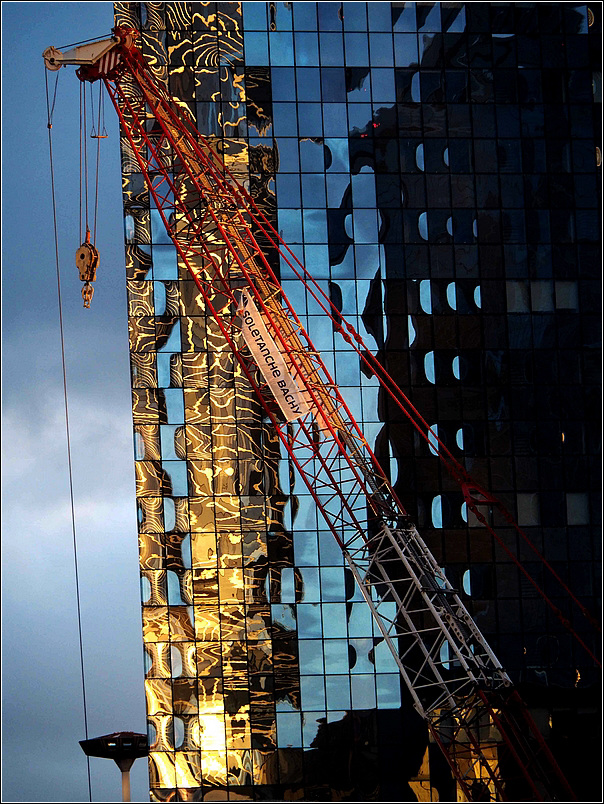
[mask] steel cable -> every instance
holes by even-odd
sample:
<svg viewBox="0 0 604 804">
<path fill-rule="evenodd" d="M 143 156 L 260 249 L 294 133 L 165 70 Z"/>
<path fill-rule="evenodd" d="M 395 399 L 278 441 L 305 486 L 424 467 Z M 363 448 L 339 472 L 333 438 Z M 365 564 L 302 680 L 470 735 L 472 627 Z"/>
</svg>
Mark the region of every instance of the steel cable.
<svg viewBox="0 0 604 804">
<path fill-rule="evenodd" d="M 61 349 L 66 436 L 71 515 L 76 595 L 82 693 L 85 738 L 88 739 L 88 725 L 82 626 L 79 577 L 77 547 L 72 465 L 68 402 L 67 380 L 61 288 L 55 185 L 52 140 L 52 114 L 54 110 L 54 100 L 51 108 L 49 100 L 48 77 L 45 69 L 46 98 L 47 106 L 47 120 L 53 220 L 55 248 L 55 257 L 57 284 L 59 321 Z M 92 803 L 90 760 L 86 755 L 89 801 Z"/>
</svg>

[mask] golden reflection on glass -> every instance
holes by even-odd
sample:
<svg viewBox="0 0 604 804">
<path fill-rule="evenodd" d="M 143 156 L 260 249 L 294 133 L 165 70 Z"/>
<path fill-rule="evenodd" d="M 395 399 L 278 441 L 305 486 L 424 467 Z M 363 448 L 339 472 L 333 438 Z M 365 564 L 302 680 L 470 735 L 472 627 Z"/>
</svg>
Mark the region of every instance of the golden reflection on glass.
<svg viewBox="0 0 604 804">
<path fill-rule="evenodd" d="M 287 501 L 279 484 L 277 441 L 264 423 L 262 409 L 213 316 L 207 314 L 201 294 L 176 254 L 173 268 L 167 268 L 168 246 L 153 241 L 149 198 L 130 145 L 122 141 L 122 159 L 127 248 L 127 292 L 131 364 L 147 705 L 152 746 L 149 759 L 153 800 L 170 800 L 176 787 L 180 800 L 198 800 L 197 788 L 270 783 L 278 779 L 275 696 L 299 707 L 296 649 L 287 634 L 278 633 L 278 657 L 274 657 L 268 589 L 268 532 L 282 539 Z M 216 128 L 210 132 L 212 142 L 240 182 L 249 185 L 249 149 L 246 140 L 247 96 L 244 71 L 240 4 L 117 3 L 116 21 L 143 29 L 142 48 L 154 74 L 193 115 L 214 105 Z M 214 223 L 204 223 L 204 237 L 212 256 L 194 258 L 194 271 L 212 282 L 217 269 L 235 276 L 238 270 Z M 233 312 L 227 296 L 215 290 L 210 297 L 219 315 L 229 322 Z M 126 91 L 136 113 L 145 116 L 144 104 L 137 89 L 125 78 Z M 149 135 L 160 148 L 159 160 L 176 172 L 170 151 L 153 130 Z M 191 227 L 179 211 L 173 217 L 179 241 L 186 243 Z M 199 193 L 184 179 L 181 184 L 188 209 L 199 207 Z M 267 133 L 271 126 L 270 113 L 254 103 L 255 124 Z M 255 147 L 255 163 L 274 166 L 271 154 Z M 195 78 L 192 82 L 183 65 L 195 65 Z M 226 798 L 217 788 L 206 795 Z"/>
</svg>

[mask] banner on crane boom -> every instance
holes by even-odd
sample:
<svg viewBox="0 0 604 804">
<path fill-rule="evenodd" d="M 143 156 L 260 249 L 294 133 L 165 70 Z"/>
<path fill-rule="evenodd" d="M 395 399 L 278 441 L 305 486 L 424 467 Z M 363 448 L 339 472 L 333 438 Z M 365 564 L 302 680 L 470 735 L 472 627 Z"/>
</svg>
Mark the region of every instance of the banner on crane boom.
<svg viewBox="0 0 604 804">
<path fill-rule="evenodd" d="M 269 387 L 287 421 L 291 421 L 302 417 L 310 412 L 302 392 L 291 374 L 277 345 L 269 333 L 250 293 L 246 290 L 241 290 L 238 311 L 241 318 L 244 339 L 261 373 Z"/>
</svg>

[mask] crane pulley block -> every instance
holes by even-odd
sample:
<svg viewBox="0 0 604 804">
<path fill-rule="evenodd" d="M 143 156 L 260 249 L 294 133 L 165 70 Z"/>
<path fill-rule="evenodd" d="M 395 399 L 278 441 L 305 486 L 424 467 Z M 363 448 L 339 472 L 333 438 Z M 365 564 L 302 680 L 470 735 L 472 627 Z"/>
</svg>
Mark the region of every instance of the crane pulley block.
<svg viewBox="0 0 604 804">
<path fill-rule="evenodd" d="M 88 230 L 86 234 L 86 239 L 76 251 L 76 264 L 78 268 L 80 280 L 85 283 L 82 289 L 82 295 L 84 302 L 84 307 L 89 308 L 94 293 L 94 289 L 90 283 L 96 280 L 96 273 L 100 260 L 99 253 L 95 246 L 90 241 L 90 233 Z"/>
</svg>

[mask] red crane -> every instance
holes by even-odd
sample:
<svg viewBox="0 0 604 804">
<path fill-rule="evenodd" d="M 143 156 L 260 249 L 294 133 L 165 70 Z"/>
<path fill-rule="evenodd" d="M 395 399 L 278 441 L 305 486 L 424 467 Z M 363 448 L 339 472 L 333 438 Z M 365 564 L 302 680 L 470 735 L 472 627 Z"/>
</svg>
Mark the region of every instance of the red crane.
<svg viewBox="0 0 604 804">
<path fill-rule="evenodd" d="M 115 28 L 113 38 L 78 47 L 64 54 L 52 47 L 43 53 L 47 68 L 54 71 L 67 64 L 78 64 L 81 81 L 102 81 L 118 114 L 128 146 L 181 261 L 196 284 L 203 307 L 212 316 L 341 550 L 420 714 L 447 761 L 464 795 L 469 799 L 507 800 L 506 787 L 518 777 L 532 800 L 571 800 L 573 793 L 511 681 L 411 521 L 290 302 L 257 238 L 259 232 L 296 274 L 390 396 L 429 443 L 437 445 L 438 456 L 461 484 L 467 504 L 496 537 L 478 505 L 501 505 L 494 497 L 474 483 L 320 288 L 295 257 L 184 110 L 155 79 L 136 44 L 138 34 L 134 30 Z M 507 755 L 505 772 L 500 765 L 500 756 Z"/>
</svg>

